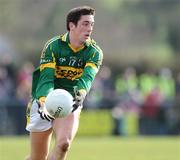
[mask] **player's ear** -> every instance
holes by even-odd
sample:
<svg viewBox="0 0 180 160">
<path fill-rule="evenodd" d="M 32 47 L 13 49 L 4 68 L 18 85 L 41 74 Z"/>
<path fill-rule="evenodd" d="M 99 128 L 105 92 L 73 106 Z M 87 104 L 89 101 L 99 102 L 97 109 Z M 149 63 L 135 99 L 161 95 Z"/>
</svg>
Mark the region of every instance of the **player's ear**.
<svg viewBox="0 0 180 160">
<path fill-rule="evenodd" d="M 69 26 L 70 30 L 73 30 L 75 28 L 75 24 L 71 22 L 70 21 Z"/>
</svg>

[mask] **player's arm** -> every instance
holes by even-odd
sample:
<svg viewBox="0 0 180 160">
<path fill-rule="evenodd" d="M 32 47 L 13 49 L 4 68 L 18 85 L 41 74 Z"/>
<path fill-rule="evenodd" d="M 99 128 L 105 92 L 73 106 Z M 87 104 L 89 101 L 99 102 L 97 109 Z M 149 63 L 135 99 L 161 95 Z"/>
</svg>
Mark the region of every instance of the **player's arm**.
<svg viewBox="0 0 180 160">
<path fill-rule="evenodd" d="M 92 54 L 91 54 L 89 59 L 87 61 L 84 69 L 83 72 L 82 76 L 80 77 L 78 82 L 77 87 L 78 92 L 76 92 L 75 96 L 75 100 L 76 104 L 75 109 L 80 105 L 82 105 L 83 102 L 87 93 L 88 93 L 92 85 L 92 83 L 95 77 L 99 70 L 102 63 L 103 57 L 103 56 L 102 52 L 96 52 Z"/>
<path fill-rule="evenodd" d="M 54 53 L 53 53 L 51 44 L 45 46 L 42 53 L 40 63 L 40 74 L 38 84 L 36 89 L 36 93 L 37 103 L 39 107 L 39 109 L 38 111 L 42 119 L 46 119 L 46 120 L 50 121 L 54 119 L 47 111 L 46 107 L 45 106 L 45 99 L 47 95 L 50 91 L 54 89 L 54 81 L 55 65 L 55 60 Z"/>
<path fill-rule="evenodd" d="M 50 45 L 46 46 L 45 47 L 43 50 L 40 61 L 40 74 L 38 84 L 36 90 L 36 98 L 39 99 L 42 97 L 46 97 L 49 92 L 54 89 L 54 82 L 55 66 L 56 65 L 55 61 L 54 52 L 53 54 L 51 43 Z"/>
<path fill-rule="evenodd" d="M 97 52 L 97 51 L 94 53 L 90 54 L 90 56 L 86 63 L 85 67 L 83 71 L 82 75 L 79 80 L 78 84 L 78 88 L 80 91 L 83 90 L 87 93 L 90 89 L 92 85 L 92 83 L 95 78 L 95 77 L 99 70 L 102 63 L 103 57 L 103 56 L 102 52 Z"/>
</svg>

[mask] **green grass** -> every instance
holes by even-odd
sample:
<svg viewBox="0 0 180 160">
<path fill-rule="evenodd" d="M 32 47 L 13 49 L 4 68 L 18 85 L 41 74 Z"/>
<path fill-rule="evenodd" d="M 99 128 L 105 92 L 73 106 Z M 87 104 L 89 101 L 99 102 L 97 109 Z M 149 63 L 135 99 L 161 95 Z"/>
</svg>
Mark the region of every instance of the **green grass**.
<svg viewBox="0 0 180 160">
<path fill-rule="evenodd" d="M 73 144 L 68 156 L 68 160 L 180 160 L 180 137 L 76 137 Z M 28 154 L 29 148 L 29 141 L 27 137 L 0 137 L 0 160 L 23 160 L 26 154 Z"/>
</svg>

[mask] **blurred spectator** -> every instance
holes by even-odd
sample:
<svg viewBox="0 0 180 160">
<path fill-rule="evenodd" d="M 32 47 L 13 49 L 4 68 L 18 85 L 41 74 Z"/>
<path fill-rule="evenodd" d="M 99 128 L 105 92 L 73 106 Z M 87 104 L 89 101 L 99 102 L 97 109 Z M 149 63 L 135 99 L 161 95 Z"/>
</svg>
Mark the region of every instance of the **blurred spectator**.
<svg viewBox="0 0 180 160">
<path fill-rule="evenodd" d="M 142 99 L 141 94 L 139 91 L 138 86 L 138 80 L 136 75 L 136 71 L 134 68 L 130 67 L 129 67 L 127 68 L 126 68 L 123 74 L 118 76 L 118 77 L 116 80 L 115 86 L 118 97 L 118 102 L 115 106 L 112 111 L 112 116 L 114 120 L 115 123 L 114 126 L 113 134 L 128 135 L 134 135 L 138 133 L 138 123 L 139 107 L 141 103 Z"/>
<path fill-rule="evenodd" d="M 164 101 L 162 105 L 163 105 L 162 107 L 168 108 L 173 106 L 174 105 L 175 95 L 175 80 L 172 76 L 172 73 L 170 69 L 168 68 L 163 68 L 163 70 L 162 68 L 158 77 L 158 84 L 160 91 L 163 95 L 164 99 Z"/>
<path fill-rule="evenodd" d="M 13 100 L 15 87 L 14 79 L 12 79 L 9 71 L 6 67 L 7 66 L 1 65 L 0 68 L 0 105 L 4 105 L 4 106 L 8 105 L 6 106 L 11 105 L 8 103 L 13 102 L 10 100 Z"/>
<path fill-rule="evenodd" d="M 143 134 L 158 134 L 159 127 L 158 122 L 157 120 L 160 109 L 161 103 L 162 105 L 163 97 L 161 93 L 159 87 L 155 88 L 149 92 L 149 94 L 145 97 L 144 102 L 141 109 L 140 126 L 140 133 Z"/>
<path fill-rule="evenodd" d="M 84 102 L 84 107 L 90 109 L 95 109 L 100 108 L 102 100 L 103 95 L 102 91 L 103 93 L 103 84 L 102 84 L 99 76 L 97 75 L 95 80 L 94 81 L 91 89 L 89 94 L 87 96 Z"/>
<path fill-rule="evenodd" d="M 137 77 L 135 68 L 129 67 L 127 68 L 126 68 L 123 74 L 118 76 L 115 83 L 115 87 L 118 98 L 118 103 L 123 103 L 124 100 L 124 102 L 131 101 L 137 105 L 135 106 L 140 106 L 142 102 L 142 96 L 138 86 L 138 77 Z"/>
<path fill-rule="evenodd" d="M 113 124 L 114 122 L 112 134 L 115 135 L 122 135 L 123 134 L 122 131 L 123 120 L 124 112 L 122 108 L 118 106 L 115 106 L 112 110 L 111 114 L 112 112 Z"/>
<path fill-rule="evenodd" d="M 140 115 L 139 120 L 139 126 L 140 134 L 155 134 L 155 131 L 156 133 L 158 127 L 157 122 L 157 115 L 159 111 L 161 100 L 162 95 L 158 87 L 158 82 L 157 77 L 154 71 L 150 69 L 149 70 L 139 75 L 139 87 L 141 92 L 143 96 L 143 103 L 142 103 Z"/>
<path fill-rule="evenodd" d="M 97 76 L 97 77 L 94 82 L 92 88 L 85 101 L 85 105 L 84 106 L 88 108 L 112 108 L 114 101 L 115 95 L 115 91 L 113 86 L 113 82 L 111 73 L 111 69 L 107 66 L 103 66 Z"/>
<path fill-rule="evenodd" d="M 6 54 L 5 53 L 2 57 L 2 62 L 1 63 L 6 69 L 8 73 L 8 77 L 12 80 L 12 84 L 15 84 L 13 80 L 17 79 L 16 78 L 16 74 L 15 76 L 16 72 L 16 69 L 13 63 L 12 57 L 10 55 Z"/>
<path fill-rule="evenodd" d="M 175 103 L 174 107 L 169 109 L 167 113 L 167 122 L 169 134 L 180 134 L 180 72 L 178 72 L 176 76 L 175 83 Z"/>
<path fill-rule="evenodd" d="M 113 77 L 111 69 L 107 66 L 103 66 L 100 71 L 98 77 L 99 75 L 99 80 L 102 85 L 102 95 L 101 106 L 99 107 L 104 108 L 112 108 L 113 105 L 114 107 L 114 103 L 116 94 L 113 83 Z"/>
<path fill-rule="evenodd" d="M 177 74 L 175 82 L 175 88 L 176 100 L 179 101 L 180 101 L 180 72 L 178 73 Z"/>
<path fill-rule="evenodd" d="M 15 86 L 15 79 L 11 78 L 13 77 L 12 75 L 13 73 L 11 72 L 12 66 L 12 62 L 11 64 L 9 60 L 7 64 L 5 60 L 4 62 L 0 64 L 0 121 L 2 122 L 1 125 L 0 130 L 0 134 L 5 134 L 9 132 L 13 127 L 12 122 L 14 121 L 11 121 L 11 117 L 9 117 L 8 110 L 8 108 L 14 104 L 15 98 L 14 100 L 15 94 L 14 96 Z M 2 58 L 3 60 L 3 57 Z"/>
<path fill-rule="evenodd" d="M 172 110 L 172 106 L 174 109 L 175 103 L 175 80 L 172 74 L 172 71 L 168 68 L 162 68 L 160 71 L 158 78 L 158 85 L 161 93 L 163 97 L 163 99 L 162 103 L 160 107 L 159 114 L 158 112 L 157 118 L 159 125 L 159 130 L 161 134 L 167 134 L 169 129 L 168 122 L 170 119 L 169 114 L 170 116 L 169 112 L 172 112 L 169 110 Z"/>
<path fill-rule="evenodd" d="M 139 85 L 141 92 L 145 98 L 153 89 L 155 89 L 157 86 L 157 77 L 154 71 L 149 69 L 147 72 L 140 74 L 139 79 Z"/>
<path fill-rule="evenodd" d="M 32 73 L 34 69 L 34 67 L 32 63 L 30 62 L 25 62 L 22 66 L 22 68 L 18 71 L 17 78 L 17 89 L 16 94 L 18 102 L 22 105 L 26 106 L 30 98 L 31 92 L 31 87 L 32 77 Z"/>
<path fill-rule="evenodd" d="M 127 67 L 122 75 L 121 74 L 117 77 L 115 85 L 116 91 L 119 94 L 117 95 L 122 95 L 128 92 L 130 92 L 137 89 L 138 85 L 138 80 L 137 78 L 135 69 L 131 67 L 128 67 L 128 69 Z"/>
<path fill-rule="evenodd" d="M 143 117 L 144 116 L 151 118 L 156 118 L 158 113 L 159 108 L 161 105 L 163 101 L 163 97 L 161 92 L 160 92 L 159 88 L 154 88 L 145 98 L 142 108 Z"/>
</svg>

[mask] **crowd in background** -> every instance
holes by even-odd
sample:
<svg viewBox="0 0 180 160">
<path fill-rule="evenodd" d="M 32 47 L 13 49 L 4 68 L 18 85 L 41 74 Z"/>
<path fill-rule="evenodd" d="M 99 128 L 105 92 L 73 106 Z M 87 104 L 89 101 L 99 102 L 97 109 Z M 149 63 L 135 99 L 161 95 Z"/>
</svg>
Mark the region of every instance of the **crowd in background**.
<svg viewBox="0 0 180 160">
<path fill-rule="evenodd" d="M 0 64 L 0 106 L 8 106 L 13 104 L 14 105 L 26 105 L 30 97 L 31 86 L 32 74 L 34 67 L 32 63 L 30 62 L 22 62 L 21 68 L 19 68 L 19 69 L 14 66 L 12 61 L 8 55 L 7 57 L 3 57 L 3 59 L 1 63 Z"/>
<path fill-rule="evenodd" d="M 112 110 L 112 116 L 115 124 L 113 132 L 114 135 L 132 135 L 136 134 L 151 135 L 156 135 L 179 134 L 180 132 L 180 73 L 175 73 L 169 68 L 162 68 L 158 70 L 149 69 L 139 70 L 134 67 L 129 67 L 125 68 L 120 72 L 117 71 L 115 75 L 112 71 L 108 66 L 103 66 L 95 81 L 92 89 L 90 93 L 85 102 L 85 105 L 88 109 L 93 108 L 106 108 Z"/>
<path fill-rule="evenodd" d="M 114 122 L 114 126 L 113 135 L 122 135 L 139 133 L 142 134 L 180 134 L 180 73 L 174 74 L 170 68 L 163 68 L 157 71 L 150 70 L 140 71 L 133 67 L 127 67 L 120 71 L 116 70 L 115 74 L 109 66 L 103 66 L 94 82 L 91 90 L 84 103 L 84 109 L 108 109 L 111 111 Z M 6 108 L 11 107 L 23 106 L 25 108 L 30 97 L 32 74 L 34 67 L 31 62 L 23 62 L 20 68 L 16 68 L 9 57 L 4 57 L 0 65 L 0 119 L 2 119 L 5 124 L 8 117 L 6 114 Z M 2 132 L 3 128 L 2 126 L 0 132 Z"/>
</svg>

